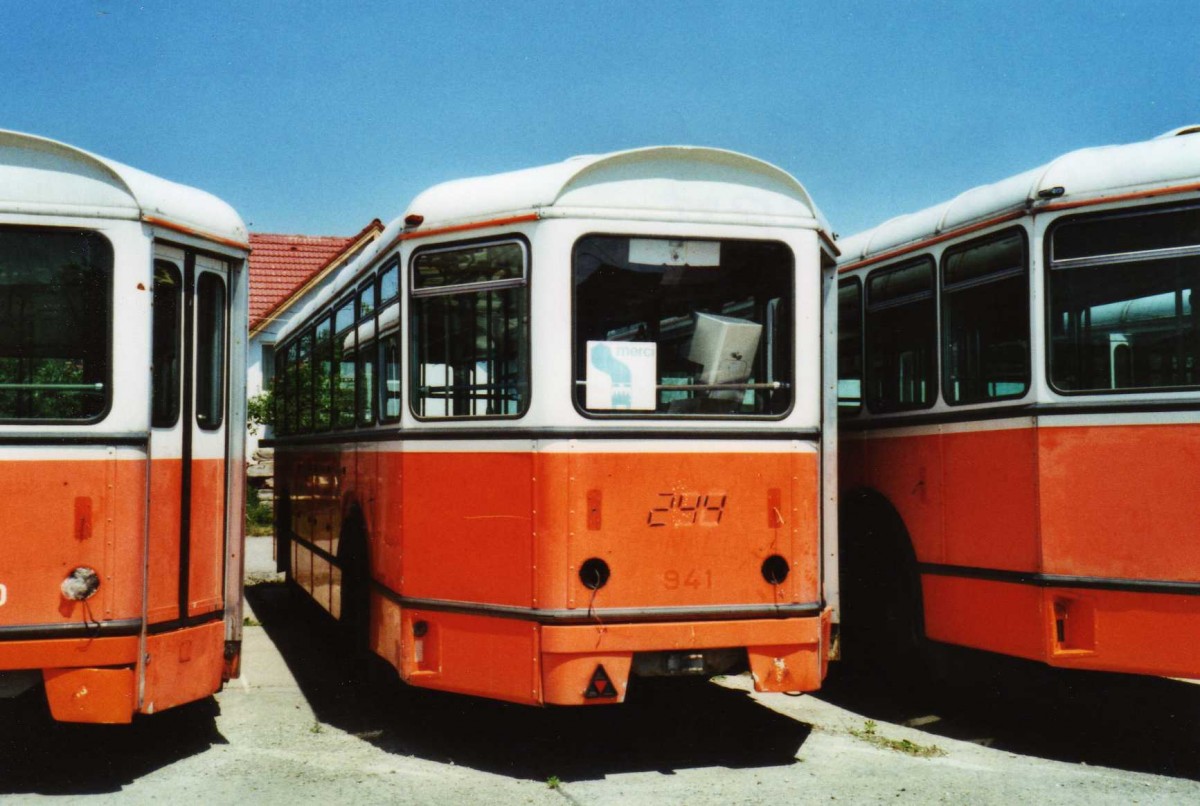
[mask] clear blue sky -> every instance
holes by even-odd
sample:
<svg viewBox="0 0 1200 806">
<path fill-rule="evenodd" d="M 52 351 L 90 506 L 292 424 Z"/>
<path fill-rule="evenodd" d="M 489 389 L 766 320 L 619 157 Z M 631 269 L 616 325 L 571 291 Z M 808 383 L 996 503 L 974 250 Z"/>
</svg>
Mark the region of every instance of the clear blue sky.
<svg viewBox="0 0 1200 806">
<path fill-rule="evenodd" d="M 1073 148 L 1144 139 L 1200 118 L 1200 4 L 1191 0 L 1070 3 L 924 2 L 479 2 L 131 2 L 74 0 L 49 3 L 2 0 L 0 126 L 61 140 L 217 194 L 236 207 L 254 231 L 351 234 L 377 216 L 388 222 L 422 189 L 438 181 L 541 164 L 570 156 L 654 144 L 699 144 L 734 149 L 771 161 L 798 176 L 843 236 L 1036 165 Z"/>
</svg>

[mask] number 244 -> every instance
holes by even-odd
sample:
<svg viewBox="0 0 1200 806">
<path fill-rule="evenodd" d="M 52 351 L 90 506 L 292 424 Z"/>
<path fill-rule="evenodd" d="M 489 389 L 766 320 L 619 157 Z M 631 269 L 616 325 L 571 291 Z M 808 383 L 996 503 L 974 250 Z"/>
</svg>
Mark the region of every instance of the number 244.
<svg viewBox="0 0 1200 806">
<path fill-rule="evenodd" d="M 651 527 L 704 525 L 709 526 L 716 526 L 720 524 L 726 506 L 727 496 L 721 493 L 715 493 L 704 495 L 697 493 L 685 493 L 679 494 L 664 492 L 658 494 L 658 505 L 651 508 L 647 518 L 647 525 Z"/>
</svg>

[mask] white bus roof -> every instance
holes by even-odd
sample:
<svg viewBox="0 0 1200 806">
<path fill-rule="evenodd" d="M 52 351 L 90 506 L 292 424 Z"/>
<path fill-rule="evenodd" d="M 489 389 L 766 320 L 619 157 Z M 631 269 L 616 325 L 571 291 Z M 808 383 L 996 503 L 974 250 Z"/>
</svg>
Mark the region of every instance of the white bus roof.
<svg viewBox="0 0 1200 806">
<path fill-rule="evenodd" d="M 1037 202 L 1062 206 L 1069 201 L 1099 203 L 1109 198 L 1200 182 L 1200 125 L 1178 128 L 1152 140 L 1130 144 L 1088 148 L 1070 152 L 1040 167 L 994 183 L 971 189 L 944 203 L 910 214 L 899 216 L 839 242 L 842 264 L 852 264 L 929 240 L 943 234 L 1013 213 L 1034 209 Z"/>
<path fill-rule="evenodd" d="M 134 219 L 164 224 L 206 238 L 244 247 L 248 240 L 247 228 L 232 207 L 209 193 L 160 178 L 136 169 L 53 140 L 16 132 L 0 130 L 0 213 Z"/>
<path fill-rule="evenodd" d="M 554 208 L 567 208 L 570 212 L 616 210 L 626 213 L 641 211 L 657 216 L 667 210 L 673 215 L 691 215 L 820 220 L 819 212 L 804 187 L 793 176 L 768 163 L 734 152 L 703 147 L 659 146 L 571 158 L 559 163 L 483 177 L 466 178 L 439 184 L 417 195 L 406 213 L 424 216 L 425 227 L 501 217 L 533 210 L 547 212 Z M 729 194 L 729 186 L 736 186 L 739 193 Z"/>
<path fill-rule="evenodd" d="M 404 215 L 392 221 L 380 236 L 326 288 L 297 312 L 296 322 L 302 322 L 328 303 L 334 292 L 343 293 L 346 281 L 391 251 L 401 238 L 414 238 L 439 229 L 529 215 L 545 218 L 570 216 L 657 220 L 666 218 L 711 223 L 805 226 L 821 232 L 831 254 L 837 255 L 827 224 L 802 184 L 780 168 L 747 155 L 715 148 L 684 146 L 656 146 L 604 154 L 573 157 L 559 163 L 488 176 L 460 179 L 435 185 L 416 196 Z M 408 227 L 406 219 L 413 215 L 423 218 L 418 228 Z"/>
</svg>

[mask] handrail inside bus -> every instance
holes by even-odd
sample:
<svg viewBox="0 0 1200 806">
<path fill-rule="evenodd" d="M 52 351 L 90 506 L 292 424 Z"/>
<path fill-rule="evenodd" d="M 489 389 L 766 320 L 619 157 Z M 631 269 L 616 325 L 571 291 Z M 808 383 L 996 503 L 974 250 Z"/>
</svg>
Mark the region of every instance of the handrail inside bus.
<svg viewBox="0 0 1200 806">
<path fill-rule="evenodd" d="M 0 383 L 0 390 L 45 390 L 102 392 L 105 386 L 101 381 L 93 384 L 71 384 L 49 383 Z"/>
<path fill-rule="evenodd" d="M 655 389 L 661 391 L 709 391 L 732 390 L 738 391 L 747 390 L 782 390 L 791 388 L 790 383 L 779 381 L 761 383 L 726 383 L 704 384 L 656 384 Z M 587 380 L 575 380 L 576 386 L 587 386 Z"/>
</svg>

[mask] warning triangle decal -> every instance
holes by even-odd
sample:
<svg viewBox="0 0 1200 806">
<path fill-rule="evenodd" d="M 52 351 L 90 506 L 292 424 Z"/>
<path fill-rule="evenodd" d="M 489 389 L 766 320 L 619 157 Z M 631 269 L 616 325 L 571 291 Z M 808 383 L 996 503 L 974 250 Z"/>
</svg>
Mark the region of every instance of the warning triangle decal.
<svg viewBox="0 0 1200 806">
<path fill-rule="evenodd" d="M 617 691 L 602 665 L 598 665 L 591 678 L 590 684 L 584 695 L 586 699 L 607 698 L 615 698 L 617 695 Z"/>
</svg>

